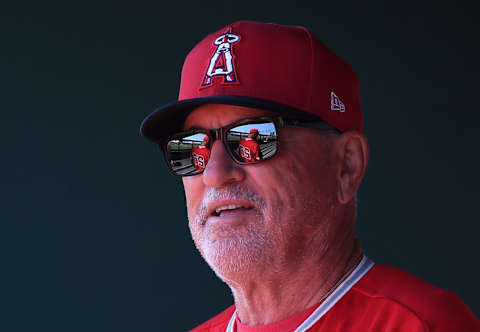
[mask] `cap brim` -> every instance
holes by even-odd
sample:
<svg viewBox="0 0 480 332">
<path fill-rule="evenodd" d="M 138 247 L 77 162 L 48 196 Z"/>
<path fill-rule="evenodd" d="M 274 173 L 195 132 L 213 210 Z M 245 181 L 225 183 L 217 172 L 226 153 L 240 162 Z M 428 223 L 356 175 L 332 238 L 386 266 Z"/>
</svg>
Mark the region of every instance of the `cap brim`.
<svg viewBox="0 0 480 332">
<path fill-rule="evenodd" d="M 140 127 L 140 134 L 146 138 L 154 142 L 160 142 L 169 137 L 177 132 L 182 130 L 185 119 L 192 110 L 204 104 L 219 104 L 234 105 L 255 108 L 271 111 L 283 116 L 287 116 L 298 119 L 310 120 L 319 119 L 318 116 L 278 103 L 262 99 L 232 95 L 223 95 L 221 96 L 214 96 L 182 100 L 173 102 L 165 105 L 155 110 L 144 119 Z"/>
</svg>

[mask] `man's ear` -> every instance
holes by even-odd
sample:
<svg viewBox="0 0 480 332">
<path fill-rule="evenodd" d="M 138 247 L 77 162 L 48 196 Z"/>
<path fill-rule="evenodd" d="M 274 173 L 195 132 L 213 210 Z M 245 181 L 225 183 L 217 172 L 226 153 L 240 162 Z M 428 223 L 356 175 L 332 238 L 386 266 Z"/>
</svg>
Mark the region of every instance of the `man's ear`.
<svg viewBox="0 0 480 332">
<path fill-rule="evenodd" d="M 345 204 L 352 200 L 355 196 L 360 185 L 362 179 L 366 171 L 369 155 L 369 148 L 367 140 L 363 133 L 356 131 L 344 132 L 336 141 L 335 148 L 335 153 L 338 159 L 337 184 L 338 182 L 338 199 L 340 203 Z"/>
</svg>

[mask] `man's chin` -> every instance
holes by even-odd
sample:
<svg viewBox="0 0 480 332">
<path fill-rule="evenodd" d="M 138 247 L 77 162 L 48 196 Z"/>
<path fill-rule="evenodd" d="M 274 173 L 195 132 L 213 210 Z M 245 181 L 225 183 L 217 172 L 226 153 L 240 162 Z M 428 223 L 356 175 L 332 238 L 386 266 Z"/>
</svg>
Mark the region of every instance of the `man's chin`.
<svg viewBox="0 0 480 332">
<path fill-rule="evenodd" d="M 224 239 L 219 239 L 202 247 L 201 254 L 205 260 L 212 269 L 222 280 L 246 273 L 253 270 L 258 270 L 259 266 L 263 266 L 266 259 L 265 243 L 257 241 L 243 241 L 236 238 L 222 238 Z"/>
</svg>

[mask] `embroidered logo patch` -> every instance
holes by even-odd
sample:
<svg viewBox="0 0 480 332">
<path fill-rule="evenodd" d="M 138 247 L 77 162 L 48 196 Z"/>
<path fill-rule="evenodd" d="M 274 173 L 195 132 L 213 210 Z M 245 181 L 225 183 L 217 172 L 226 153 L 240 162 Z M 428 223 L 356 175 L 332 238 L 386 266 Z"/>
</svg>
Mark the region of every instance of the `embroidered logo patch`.
<svg viewBox="0 0 480 332">
<path fill-rule="evenodd" d="M 344 103 L 340 100 L 338 96 L 332 91 L 331 94 L 331 110 L 343 112 L 345 112 L 345 107 Z"/>
<path fill-rule="evenodd" d="M 203 87 L 208 86 L 212 84 L 212 78 L 216 76 L 223 76 L 223 83 L 236 83 L 237 80 L 234 63 L 234 55 L 232 51 L 232 45 L 240 40 L 239 36 L 232 33 L 229 31 L 215 39 L 214 44 L 217 48 L 212 56 L 210 60 L 209 65 L 201 85 Z"/>
</svg>

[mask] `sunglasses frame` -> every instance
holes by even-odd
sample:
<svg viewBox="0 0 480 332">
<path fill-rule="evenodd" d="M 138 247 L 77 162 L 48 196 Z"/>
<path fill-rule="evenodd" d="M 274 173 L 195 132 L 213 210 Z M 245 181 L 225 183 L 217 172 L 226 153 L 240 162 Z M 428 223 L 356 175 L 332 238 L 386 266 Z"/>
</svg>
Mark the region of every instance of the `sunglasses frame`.
<svg viewBox="0 0 480 332">
<path fill-rule="evenodd" d="M 286 126 L 291 126 L 311 129 L 321 131 L 334 131 L 340 134 L 340 131 L 334 127 L 321 120 L 306 122 L 299 120 L 289 119 L 280 116 L 276 117 L 257 117 L 241 119 L 222 127 L 214 129 L 207 129 L 195 128 L 177 133 L 167 138 L 158 144 L 160 148 L 163 152 L 165 161 L 171 173 L 176 176 L 182 177 L 198 175 L 203 173 L 203 171 L 197 171 L 191 174 L 179 174 L 174 171 L 168 157 L 168 142 L 177 139 L 199 133 L 206 134 L 209 138 L 209 145 L 211 146 L 215 141 L 220 139 L 228 153 L 234 162 L 241 165 L 247 165 L 259 163 L 273 158 L 278 155 L 280 148 L 280 143 L 279 141 L 282 128 Z M 254 122 L 265 123 L 270 122 L 274 124 L 276 132 L 277 142 L 277 148 L 275 154 L 266 158 L 249 162 L 244 162 L 239 160 L 234 156 L 233 152 L 226 141 L 227 132 L 234 127 L 245 124 L 256 123 Z"/>
</svg>

